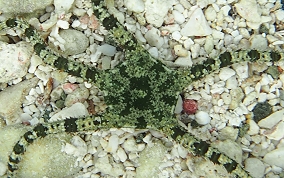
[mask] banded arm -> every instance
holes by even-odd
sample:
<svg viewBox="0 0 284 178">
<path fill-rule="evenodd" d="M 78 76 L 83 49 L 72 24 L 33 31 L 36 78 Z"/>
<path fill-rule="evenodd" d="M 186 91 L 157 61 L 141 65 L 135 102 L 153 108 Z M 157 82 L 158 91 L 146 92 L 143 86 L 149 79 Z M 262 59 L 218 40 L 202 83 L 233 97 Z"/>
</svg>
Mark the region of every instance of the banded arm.
<svg viewBox="0 0 284 178">
<path fill-rule="evenodd" d="M 9 19 L 6 21 L 0 23 L 0 31 L 9 29 L 10 28 L 19 29 L 23 31 L 23 35 L 22 38 L 28 38 L 28 41 L 33 45 L 35 53 L 43 60 L 43 62 L 59 70 L 66 72 L 71 75 L 83 78 L 86 81 L 94 82 L 95 83 L 99 80 L 100 80 L 99 76 L 102 71 L 99 70 L 94 67 L 84 65 L 83 63 L 77 62 L 71 59 L 66 58 L 56 54 L 50 50 L 46 44 L 43 40 L 40 34 L 34 27 L 30 26 L 28 22 L 24 20 L 17 18 L 12 18 L 14 19 Z"/>
<path fill-rule="evenodd" d="M 221 165 L 222 166 L 226 169 L 228 173 L 230 173 L 236 177 L 241 178 L 252 178 L 243 168 L 243 167 L 234 160 L 225 155 L 215 148 L 212 147 L 206 142 L 198 139 L 192 135 L 190 133 L 180 126 L 173 128 L 174 134 L 170 135 L 174 140 L 185 148 L 190 152 L 197 156 L 200 156 L 205 158 L 211 161 L 215 164 Z"/>
</svg>

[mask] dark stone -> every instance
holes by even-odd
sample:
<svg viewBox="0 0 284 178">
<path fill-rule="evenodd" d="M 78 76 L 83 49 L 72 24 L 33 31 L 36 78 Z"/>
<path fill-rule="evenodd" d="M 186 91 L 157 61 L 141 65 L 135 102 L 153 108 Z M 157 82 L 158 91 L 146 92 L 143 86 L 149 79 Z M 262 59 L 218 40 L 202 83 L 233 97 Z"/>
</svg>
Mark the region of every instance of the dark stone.
<svg viewBox="0 0 284 178">
<path fill-rule="evenodd" d="M 254 116 L 253 118 L 256 123 L 270 115 L 272 112 L 272 106 L 267 102 L 261 102 L 263 103 L 258 103 L 254 108 L 252 112 L 253 112 Z"/>
</svg>

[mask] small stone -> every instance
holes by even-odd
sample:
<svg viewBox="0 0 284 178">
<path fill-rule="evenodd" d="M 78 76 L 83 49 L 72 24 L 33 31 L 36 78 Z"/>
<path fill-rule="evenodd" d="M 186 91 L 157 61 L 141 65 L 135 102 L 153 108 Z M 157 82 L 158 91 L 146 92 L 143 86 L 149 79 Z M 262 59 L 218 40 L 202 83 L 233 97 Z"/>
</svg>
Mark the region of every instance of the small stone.
<svg viewBox="0 0 284 178">
<path fill-rule="evenodd" d="M 267 94 L 265 93 L 260 93 L 258 97 L 258 102 L 265 102 L 267 99 Z"/>
<path fill-rule="evenodd" d="M 136 170 L 136 176 L 137 178 L 154 177 L 158 177 L 159 169 L 159 167 L 162 161 L 165 156 L 166 152 L 166 148 L 162 143 L 158 142 L 157 142 L 153 144 L 152 147 L 148 145 L 141 153 L 139 159 L 139 166 Z"/>
<path fill-rule="evenodd" d="M 129 11 L 132 11 L 138 13 L 143 12 L 145 7 L 144 4 L 145 3 L 141 0 L 124 0 L 124 3 L 126 7 Z"/>
<path fill-rule="evenodd" d="M 257 92 L 256 94 L 256 92 L 252 92 L 248 94 L 247 94 L 243 101 L 243 104 L 247 106 L 253 103 L 256 99 Z"/>
<path fill-rule="evenodd" d="M 276 17 L 279 21 L 283 21 L 284 19 L 284 11 L 281 9 L 278 10 L 274 12 L 276 13 L 273 13 L 277 16 Z"/>
<path fill-rule="evenodd" d="M 122 144 L 122 146 L 126 152 L 133 152 L 137 151 L 137 146 L 136 142 L 133 137 L 129 138 Z"/>
<path fill-rule="evenodd" d="M 259 126 L 256 124 L 254 120 L 250 119 L 249 122 L 249 129 L 247 133 L 250 135 L 254 135 L 258 134 L 259 130 Z"/>
<path fill-rule="evenodd" d="M 264 134 L 266 137 L 272 140 L 276 140 L 278 141 L 284 137 L 284 131 L 283 133 L 284 127 L 284 121 L 279 122 L 275 127 L 274 127 L 270 130 L 265 131 Z"/>
<path fill-rule="evenodd" d="M 183 109 L 182 107 L 183 101 L 182 102 L 182 98 L 179 94 L 178 98 L 174 113 L 177 114 L 181 113 Z"/>
<path fill-rule="evenodd" d="M 234 76 L 236 72 L 232 69 L 227 67 L 226 67 L 224 68 L 223 68 L 220 70 L 219 77 L 221 80 L 225 81 L 231 77 Z"/>
<path fill-rule="evenodd" d="M 179 41 L 180 40 L 182 36 L 179 31 L 174 31 L 172 34 L 172 38 L 177 41 Z"/>
<path fill-rule="evenodd" d="M 201 9 L 197 6 L 193 6 L 190 10 L 191 10 L 190 12 L 189 19 L 185 26 L 181 29 L 181 34 L 184 36 L 206 36 L 212 34 L 212 30 L 209 25 Z"/>
<path fill-rule="evenodd" d="M 206 8 L 205 12 L 205 16 L 208 21 L 213 21 L 217 19 L 217 14 L 214 8 L 212 7 L 214 6 L 210 6 Z"/>
<path fill-rule="evenodd" d="M 174 2 L 173 0 L 146 0 L 145 3 L 145 15 L 146 19 L 149 24 L 153 24 L 154 26 L 159 27 L 163 24 L 164 18 L 167 14 L 169 9 L 173 6 Z"/>
<path fill-rule="evenodd" d="M 102 62 L 102 68 L 103 70 L 110 69 L 111 65 L 111 58 L 109 56 L 105 56 L 101 58 Z"/>
<path fill-rule="evenodd" d="M 52 0 L 37 0 L 39 1 L 28 0 L 23 3 L 23 2 L 16 0 L 11 0 L 9 1 L 0 1 L 0 10 L 2 13 L 9 14 L 27 14 L 32 15 L 32 11 L 34 14 L 38 14 L 34 12 L 39 12 L 40 12 L 46 8 L 48 6 L 53 4 L 55 2 Z"/>
<path fill-rule="evenodd" d="M 241 1 L 235 4 L 236 10 L 239 15 L 248 21 L 253 23 L 257 24 L 257 29 L 261 23 L 261 13 L 257 10 L 259 9 L 256 0 L 241 0 Z"/>
<path fill-rule="evenodd" d="M 60 119 L 72 118 L 76 118 L 85 116 L 89 115 L 88 111 L 85 106 L 81 103 L 77 102 L 79 103 L 76 103 L 67 108 L 65 108 L 60 111 L 52 116 L 50 119 L 51 123 L 53 121 L 61 120 Z"/>
<path fill-rule="evenodd" d="M 145 35 L 145 37 L 147 41 L 151 46 L 156 46 L 154 47 L 160 48 L 164 43 L 164 42 L 163 38 L 160 37 L 160 33 L 158 29 L 153 27 L 153 28 L 148 31 Z"/>
<path fill-rule="evenodd" d="M 106 147 L 106 151 L 111 153 L 115 153 L 117 151 L 119 144 L 119 137 L 117 135 L 113 135 L 109 138 L 108 142 L 108 146 Z"/>
<path fill-rule="evenodd" d="M 231 109 L 236 109 L 240 104 L 245 95 L 244 94 L 241 88 L 239 87 L 235 89 L 232 89 L 230 92 L 230 93 L 232 100 L 232 101 L 229 107 Z"/>
<path fill-rule="evenodd" d="M 120 147 L 119 147 L 117 151 L 117 154 L 120 159 L 121 162 L 125 162 L 127 158 L 127 156 L 124 150 Z"/>
<path fill-rule="evenodd" d="M 234 76 L 230 77 L 230 78 L 226 80 L 226 88 L 229 89 L 236 89 L 238 86 L 238 82 L 236 78 L 236 76 Z"/>
<path fill-rule="evenodd" d="M 281 90 L 279 90 L 279 98 L 282 100 L 284 100 L 284 92 L 281 88 Z"/>
<path fill-rule="evenodd" d="M 2 91 L 0 93 L 0 117 L 5 120 L 6 124 L 8 125 L 15 124 L 17 121 L 20 122 L 18 119 L 20 119 L 20 115 L 22 111 L 21 107 L 25 96 L 28 95 L 29 90 L 33 87 L 35 87 L 38 82 L 38 78 L 31 78 L 33 79 L 26 80 L 10 87 L 6 88 Z"/>
<path fill-rule="evenodd" d="M 188 154 L 188 150 L 183 147 L 180 145 L 178 145 L 178 149 L 177 150 L 180 157 L 184 159 L 186 158 Z"/>
<path fill-rule="evenodd" d="M 37 66 L 43 63 L 42 59 L 37 55 L 33 55 L 31 58 L 31 61 L 30 66 L 28 70 L 29 73 L 34 73 L 36 70 Z"/>
<path fill-rule="evenodd" d="M 239 77 L 239 78 L 243 79 L 248 78 L 248 73 L 249 75 L 248 70 L 248 66 L 247 62 L 243 62 L 245 63 L 237 63 L 232 65 L 233 68 L 236 72 Z"/>
<path fill-rule="evenodd" d="M 249 158 L 245 160 L 245 170 L 249 172 L 252 177 L 256 178 L 260 178 L 264 177 L 265 167 L 264 163 L 258 159 L 256 158 Z"/>
<path fill-rule="evenodd" d="M 198 105 L 196 101 L 191 99 L 185 99 L 183 102 L 183 111 L 188 114 L 190 114 L 188 115 L 196 113 L 197 109 L 198 109 Z"/>
<path fill-rule="evenodd" d="M 185 22 L 185 16 L 184 18 L 183 14 L 176 10 L 173 10 L 172 13 L 176 22 L 179 24 L 181 24 Z"/>
<path fill-rule="evenodd" d="M 50 45 L 52 49 L 61 54 L 68 55 L 73 55 L 82 53 L 86 50 L 89 45 L 89 40 L 86 36 L 86 35 L 81 32 L 77 30 L 71 29 L 64 29 L 59 32 L 59 35 L 63 40 L 64 49 L 59 49 L 58 51 L 58 47 L 55 46 L 55 43 L 49 42 Z M 55 42 L 57 42 L 56 40 Z"/>
<path fill-rule="evenodd" d="M 214 41 L 212 36 L 211 35 L 206 37 L 206 41 L 204 45 L 204 50 L 205 48 L 206 53 L 210 54 L 214 48 Z"/>
<path fill-rule="evenodd" d="M 150 47 L 148 50 L 148 51 L 152 57 L 157 58 L 158 58 L 159 54 L 159 52 L 157 48 L 158 47 Z"/>
<path fill-rule="evenodd" d="M 221 97 L 223 100 L 225 104 L 229 105 L 231 103 L 232 99 L 230 94 L 226 93 L 222 93 L 221 96 Z"/>
<path fill-rule="evenodd" d="M 97 46 L 97 51 L 98 51 L 107 56 L 114 56 L 116 52 L 116 48 L 113 46 L 108 44 L 104 44 L 102 45 L 98 47 Z"/>
<path fill-rule="evenodd" d="M 211 119 L 211 118 L 207 112 L 202 111 L 198 111 L 195 115 L 196 119 L 195 119 L 197 123 L 201 125 L 205 125 L 209 123 L 210 123 Z"/>
<path fill-rule="evenodd" d="M 279 148 L 269 152 L 264 156 L 263 161 L 268 164 L 270 165 L 274 165 L 282 168 L 283 170 L 284 168 L 284 147 L 281 147 Z"/>
<path fill-rule="evenodd" d="M 280 73 L 277 66 L 271 66 L 267 69 L 267 73 L 271 75 L 274 79 L 277 79 L 279 77 Z"/>
<path fill-rule="evenodd" d="M 29 43 L 25 42 L 20 42 L 16 44 L 7 44 L 3 42 L 0 42 L 0 64 L 1 62 L 0 69 L 0 83 L 7 83 L 8 81 L 22 77 L 26 74 L 31 61 L 32 51 L 32 47 Z"/>
<path fill-rule="evenodd" d="M 224 39 L 224 33 L 220 31 L 216 30 L 213 30 L 212 33 L 213 38 L 216 39 Z"/>
<path fill-rule="evenodd" d="M 63 1 L 59 0 L 54 0 L 55 12 L 58 14 L 64 13 L 68 13 L 70 8 L 71 8 L 73 3 L 74 3 L 74 0 L 67 0 Z"/>
<path fill-rule="evenodd" d="M 238 136 L 239 130 L 232 127 L 228 127 L 230 126 L 226 127 L 222 129 L 221 130 L 218 136 L 218 139 L 221 140 L 225 140 L 229 139 L 233 141 L 235 141 L 236 140 Z"/>
<path fill-rule="evenodd" d="M 73 136 L 71 140 L 71 144 L 76 147 L 76 150 L 74 154 L 75 157 L 84 157 L 87 153 L 87 145 L 85 141 L 79 136 Z"/>
<path fill-rule="evenodd" d="M 251 49 L 255 49 L 258 50 L 263 51 L 267 49 L 268 45 L 267 39 L 261 35 L 253 35 L 250 39 L 251 45 Z"/>
<path fill-rule="evenodd" d="M 234 160 L 236 160 L 237 163 L 241 163 L 242 161 L 242 149 L 240 145 L 233 141 L 228 139 L 228 140 L 217 142 L 213 142 L 212 145 L 214 147 L 221 151 L 221 152 L 226 154 L 229 157 Z"/>
<path fill-rule="evenodd" d="M 174 48 L 175 54 L 182 57 L 186 57 L 188 55 L 188 51 L 181 46 L 183 45 L 175 45 Z"/>
<path fill-rule="evenodd" d="M 256 123 L 257 123 L 261 120 L 265 118 L 271 114 L 272 112 L 272 107 L 268 102 L 264 102 L 262 103 L 258 103 L 254 108 L 252 112 L 253 112 L 254 116 L 253 118 Z"/>
<path fill-rule="evenodd" d="M 89 91 L 88 89 L 84 87 L 80 87 L 80 88 L 75 89 L 72 93 L 68 94 L 65 100 L 65 106 L 69 107 L 75 103 L 79 102 L 83 103 L 89 96 Z"/>
</svg>

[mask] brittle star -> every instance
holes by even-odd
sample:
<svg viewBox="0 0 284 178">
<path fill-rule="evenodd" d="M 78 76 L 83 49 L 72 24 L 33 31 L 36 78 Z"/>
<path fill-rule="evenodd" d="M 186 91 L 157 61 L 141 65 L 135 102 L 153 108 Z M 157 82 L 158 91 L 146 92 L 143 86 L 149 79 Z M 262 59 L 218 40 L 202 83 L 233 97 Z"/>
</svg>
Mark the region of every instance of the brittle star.
<svg viewBox="0 0 284 178">
<path fill-rule="evenodd" d="M 245 61 L 257 62 L 263 62 L 270 61 L 275 62 L 283 59 L 283 54 L 276 52 L 259 52 L 255 50 L 250 51 L 228 52 L 223 53 L 217 58 L 209 58 L 201 64 L 197 64 L 189 69 L 172 70 L 167 67 L 160 61 L 155 59 L 139 44 L 131 33 L 127 32 L 114 16 L 108 13 L 105 9 L 104 1 L 98 0 L 92 0 L 94 13 L 119 47 L 123 49 L 125 54 L 125 61 L 120 64 L 113 69 L 105 70 L 101 70 L 91 67 L 87 67 L 82 64 L 51 53 L 37 31 L 25 21 L 17 18 L 8 20 L 1 23 L 0 29 L 11 28 L 19 28 L 23 30 L 25 35 L 33 45 L 36 54 L 42 58 L 45 63 L 74 76 L 80 77 L 87 81 L 94 83 L 97 86 L 105 93 L 104 99 L 108 107 L 106 112 L 101 115 L 81 118 L 71 118 L 61 121 L 39 124 L 29 131 L 25 133 L 15 145 L 9 158 L 8 169 L 8 177 L 15 177 L 18 168 L 18 164 L 28 145 L 33 143 L 37 138 L 62 132 L 78 132 L 103 129 L 129 127 L 140 129 L 150 128 L 160 131 L 172 138 L 195 155 L 207 158 L 214 163 L 224 166 L 227 171 L 237 177 L 251 177 L 238 163 L 211 146 L 206 142 L 194 137 L 178 123 L 173 111 L 175 107 L 177 98 L 183 88 L 187 86 L 192 82 L 200 79 L 213 71 L 230 65 L 234 63 Z"/>
</svg>

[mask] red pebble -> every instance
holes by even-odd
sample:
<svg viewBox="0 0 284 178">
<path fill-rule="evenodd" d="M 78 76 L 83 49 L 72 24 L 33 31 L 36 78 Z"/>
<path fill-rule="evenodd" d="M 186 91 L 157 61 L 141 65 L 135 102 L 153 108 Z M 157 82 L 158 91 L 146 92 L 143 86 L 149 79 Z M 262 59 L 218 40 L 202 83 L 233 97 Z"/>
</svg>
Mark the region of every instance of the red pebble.
<svg viewBox="0 0 284 178">
<path fill-rule="evenodd" d="M 190 99 L 185 99 L 183 102 L 183 111 L 188 114 L 195 114 L 198 108 L 198 106 L 197 101 Z"/>
</svg>

